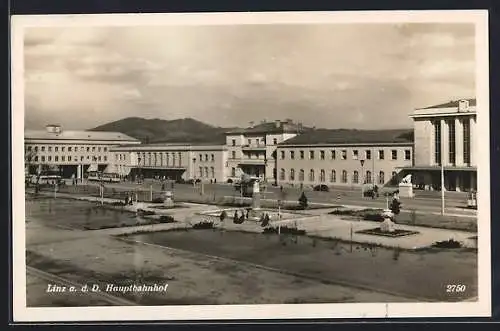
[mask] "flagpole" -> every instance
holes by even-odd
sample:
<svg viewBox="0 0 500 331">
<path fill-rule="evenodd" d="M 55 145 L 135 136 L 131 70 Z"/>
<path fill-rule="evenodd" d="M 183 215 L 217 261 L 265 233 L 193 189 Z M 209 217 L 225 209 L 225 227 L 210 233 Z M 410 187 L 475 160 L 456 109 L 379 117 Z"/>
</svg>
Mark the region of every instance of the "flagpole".
<svg viewBox="0 0 500 331">
<path fill-rule="evenodd" d="M 441 163 L 441 215 L 444 215 L 445 211 L 445 197 L 444 193 L 445 189 L 444 170 L 444 165 L 442 161 Z"/>
</svg>

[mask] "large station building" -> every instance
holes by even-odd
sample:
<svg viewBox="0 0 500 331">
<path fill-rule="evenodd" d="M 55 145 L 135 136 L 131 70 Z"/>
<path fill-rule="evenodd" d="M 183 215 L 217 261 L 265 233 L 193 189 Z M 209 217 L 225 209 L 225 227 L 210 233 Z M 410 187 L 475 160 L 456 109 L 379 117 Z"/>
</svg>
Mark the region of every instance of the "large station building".
<svg viewBox="0 0 500 331">
<path fill-rule="evenodd" d="M 429 107 L 416 109 L 410 116 L 414 122 L 414 128 L 403 130 L 335 130 L 303 128 L 301 124 L 290 120 L 265 122 L 242 129 L 227 132 L 225 143 L 214 144 L 168 143 L 142 144 L 137 140 L 124 134 L 115 132 L 77 131 L 64 131 L 58 125 L 49 125 L 45 131 L 25 131 L 26 166 L 32 173 L 46 166 L 57 166 L 63 176 L 75 176 L 80 179 L 86 171 L 97 170 L 117 173 L 123 176 L 142 176 L 146 178 L 199 179 L 206 181 L 226 182 L 240 179 L 243 174 L 259 177 L 271 184 L 282 185 L 298 185 L 360 186 L 364 184 L 395 185 L 407 174 L 412 174 L 412 182 L 417 189 L 441 190 L 441 164 L 444 169 L 446 190 L 466 191 L 475 190 L 477 185 L 476 132 L 476 99 L 454 101 Z"/>
<path fill-rule="evenodd" d="M 468 99 L 447 102 L 447 103 L 416 109 L 410 117 L 414 120 L 415 150 L 415 164 L 410 167 L 401 167 L 402 171 L 413 175 L 412 183 L 421 189 L 436 190 L 441 190 L 441 166 L 444 171 L 444 182 L 445 190 L 462 191 L 477 191 L 477 122 L 476 99 Z"/>
<path fill-rule="evenodd" d="M 114 156 L 111 151 L 111 147 L 124 144 L 140 144 L 139 140 L 118 132 L 86 131 L 66 131 L 59 125 L 47 125 L 45 130 L 25 130 L 24 144 L 25 148 L 25 172 L 32 174 L 44 171 L 55 171 L 67 178 L 71 177 L 82 178 L 86 172 L 95 170 L 106 171 L 110 168 Z"/>
</svg>

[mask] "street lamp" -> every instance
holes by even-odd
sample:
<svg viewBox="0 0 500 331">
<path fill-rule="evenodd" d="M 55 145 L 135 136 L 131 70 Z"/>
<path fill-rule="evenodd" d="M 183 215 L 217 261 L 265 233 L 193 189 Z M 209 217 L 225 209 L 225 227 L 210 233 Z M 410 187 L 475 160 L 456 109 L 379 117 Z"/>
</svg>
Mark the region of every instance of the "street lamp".
<svg viewBox="0 0 500 331">
<path fill-rule="evenodd" d="M 364 183 L 363 179 L 364 167 L 365 160 L 361 159 L 363 160 L 360 160 L 361 168 L 362 169 L 361 174 L 361 196 L 363 199 L 364 195 L 363 188 Z"/>
</svg>

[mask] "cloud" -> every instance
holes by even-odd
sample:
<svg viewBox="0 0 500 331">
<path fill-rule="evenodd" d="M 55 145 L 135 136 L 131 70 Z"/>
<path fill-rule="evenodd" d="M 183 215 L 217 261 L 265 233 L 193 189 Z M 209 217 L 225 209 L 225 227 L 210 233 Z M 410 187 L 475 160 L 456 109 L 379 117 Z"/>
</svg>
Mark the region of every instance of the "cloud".
<svg viewBox="0 0 500 331">
<path fill-rule="evenodd" d="M 45 118 L 60 118 L 65 125 L 77 128 L 93 127 L 107 121 L 129 116 L 148 116 L 161 118 L 192 117 L 222 126 L 234 126 L 268 117 L 279 118 L 292 118 L 321 127 L 362 127 L 411 126 L 408 115 L 413 108 L 449 100 L 450 96 L 462 93 L 469 95 L 474 92 L 474 32 L 472 26 L 440 24 L 393 25 L 387 24 L 312 24 L 308 25 L 214 26 L 206 27 L 200 26 L 55 28 L 31 29 L 25 34 L 26 113 L 28 118 L 40 118 L 40 123 L 45 123 Z"/>
</svg>

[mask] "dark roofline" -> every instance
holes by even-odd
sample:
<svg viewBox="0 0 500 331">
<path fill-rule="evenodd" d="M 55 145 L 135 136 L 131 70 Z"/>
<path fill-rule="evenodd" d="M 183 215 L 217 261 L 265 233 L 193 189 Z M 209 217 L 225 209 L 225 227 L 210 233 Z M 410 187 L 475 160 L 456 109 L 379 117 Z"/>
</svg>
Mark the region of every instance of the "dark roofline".
<svg viewBox="0 0 500 331">
<path fill-rule="evenodd" d="M 470 99 L 466 99 L 452 100 L 445 103 L 438 104 L 436 105 L 419 108 L 416 108 L 416 110 L 425 109 L 444 108 L 454 108 L 458 107 L 459 103 L 459 101 L 464 100 L 468 101 L 469 102 L 469 106 L 476 106 L 476 98 L 468 98 Z"/>
</svg>

